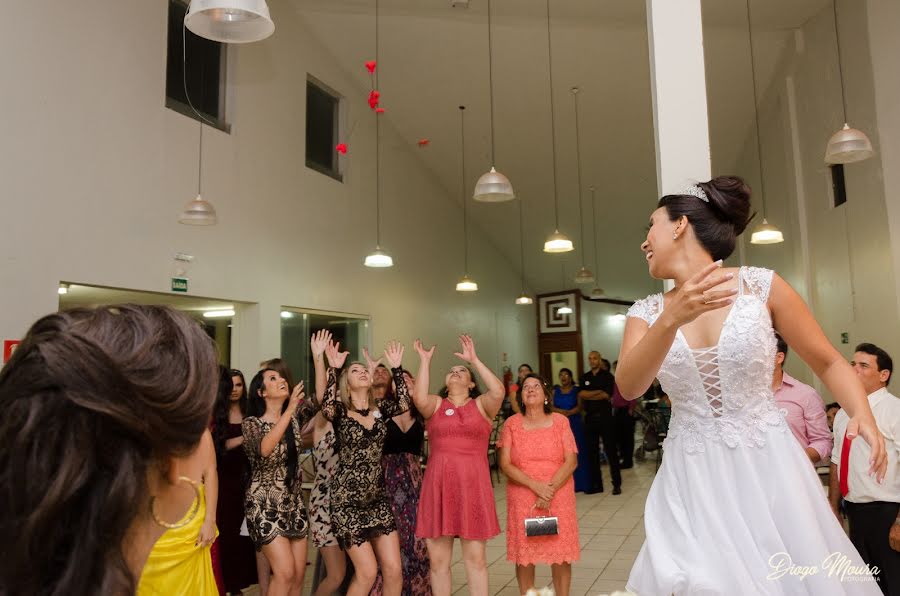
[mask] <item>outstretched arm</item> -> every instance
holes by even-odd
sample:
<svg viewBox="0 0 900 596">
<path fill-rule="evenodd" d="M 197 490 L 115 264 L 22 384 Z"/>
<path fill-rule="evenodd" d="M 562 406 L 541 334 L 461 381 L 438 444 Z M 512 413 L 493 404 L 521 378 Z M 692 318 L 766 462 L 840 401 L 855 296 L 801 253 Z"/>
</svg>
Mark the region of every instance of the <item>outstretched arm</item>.
<svg viewBox="0 0 900 596">
<path fill-rule="evenodd" d="M 204 520 L 194 546 L 211 546 L 216 537 L 216 516 L 218 493 L 218 480 L 215 450 L 210 432 L 206 430 L 202 436 L 200 448 L 204 451 L 205 464 L 203 475 L 203 480 L 205 488 L 205 501 L 206 511 Z"/>
<path fill-rule="evenodd" d="M 310 345 L 314 363 L 315 377 L 315 390 L 314 401 L 317 407 L 321 407 L 325 392 L 326 379 L 325 350 L 332 338 L 331 333 L 327 330 L 320 330 L 311 337 Z"/>
<path fill-rule="evenodd" d="M 337 399 L 337 385 L 335 369 L 340 368 L 345 362 L 348 352 L 339 352 L 339 345 L 329 341 L 325 351 L 329 366 L 327 370 L 325 388 L 325 392 L 322 410 L 323 416 L 328 420 L 333 422 L 338 418 L 345 414 L 343 403 Z"/>
<path fill-rule="evenodd" d="M 305 396 L 304 389 L 304 385 L 301 380 L 295 387 L 289 400 L 288 406 L 281 415 L 276 423 L 262 439 L 260 446 L 260 452 L 263 457 L 267 457 L 272 454 L 284 435 Z"/>
<path fill-rule="evenodd" d="M 487 391 L 477 398 L 483 413 L 488 420 L 493 420 L 502 406 L 505 390 L 502 382 L 491 369 L 480 360 L 476 354 L 474 342 L 469 335 L 460 335 L 461 352 L 455 352 L 456 356 L 470 364 L 484 381 L 487 387 Z"/>
<path fill-rule="evenodd" d="M 887 456 L 883 436 L 877 427 L 863 386 L 849 364 L 831 344 L 802 299 L 780 276 L 774 273 L 768 302 L 771 312 L 774 327 L 801 358 L 827 386 L 850 418 L 847 428 L 847 436 L 852 439 L 859 435 L 871 446 L 870 473 L 874 471 L 879 482 L 883 479 L 887 469 Z"/>
<path fill-rule="evenodd" d="M 401 366 L 404 349 L 403 345 L 396 341 L 391 341 L 388 345 L 385 351 L 385 358 L 389 365 L 396 388 L 394 399 L 390 399 L 382 400 L 379 408 L 387 417 L 393 417 L 409 410 L 411 404 L 411 400 L 408 388 L 406 384 Z"/>
<path fill-rule="evenodd" d="M 425 349 L 420 339 L 416 339 L 414 343 L 414 347 L 420 358 L 420 364 L 412 397 L 416 408 L 427 421 L 437 410 L 440 404 L 441 397 L 428 393 L 430 377 L 430 365 L 435 349 L 435 345 L 429 349 Z"/>
</svg>

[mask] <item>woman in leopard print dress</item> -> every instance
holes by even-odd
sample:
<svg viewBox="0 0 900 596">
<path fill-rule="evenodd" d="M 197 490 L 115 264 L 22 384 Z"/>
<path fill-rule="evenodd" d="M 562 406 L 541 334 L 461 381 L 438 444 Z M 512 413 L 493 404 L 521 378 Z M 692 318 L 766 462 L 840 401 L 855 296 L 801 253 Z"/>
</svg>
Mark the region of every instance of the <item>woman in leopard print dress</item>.
<svg viewBox="0 0 900 596">
<path fill-rule="evenodd" d="M 353 362 L 341 373 L 339 391 L 335 369 L 344 366 L 348 352 L 339 353 L 339 346 L 330 342 L 326 349 L 329 365 L 323 414 L 333 424 L 337 441 L 338 465 L 331 482 L 331 520 L 339 544 L 348 553 L 354 566 L 355 574 L 347 592 L 347 596 L 366 596 L 374 583 L 379 567 L 384 577 L 384 596 L 399 596 L 402 588 L 402 573 L 399 540 L 390 504 L 385 491 L 381 461 L 386 432 L 386 420 L 409 409 L 410 397 L 400 367 L 404 348 L 397 342 L 391 342 L 385 351 L 385 358 L 390 366 L 397 391 L 395 397 L 386 399 L 376 405 L 371 388 L 371 373 L 364 364 Z"/>
</svg>

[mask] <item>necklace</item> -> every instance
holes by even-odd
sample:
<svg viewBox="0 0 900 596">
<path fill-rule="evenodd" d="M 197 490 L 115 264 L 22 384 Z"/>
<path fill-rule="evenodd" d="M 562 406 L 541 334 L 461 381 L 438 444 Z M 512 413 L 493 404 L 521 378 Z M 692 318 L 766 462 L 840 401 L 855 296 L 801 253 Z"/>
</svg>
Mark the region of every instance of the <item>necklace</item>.
<svg viewBox="0 0 900 596">
<path fill-rule="evenodd" d="M 362 409 L 358 409 L 354 408 L 355 412 L 363 417 L 367 417 L 368 416 L 370 412 L 370 408 L 366 407 L 368 408 Z"/>
</svg>

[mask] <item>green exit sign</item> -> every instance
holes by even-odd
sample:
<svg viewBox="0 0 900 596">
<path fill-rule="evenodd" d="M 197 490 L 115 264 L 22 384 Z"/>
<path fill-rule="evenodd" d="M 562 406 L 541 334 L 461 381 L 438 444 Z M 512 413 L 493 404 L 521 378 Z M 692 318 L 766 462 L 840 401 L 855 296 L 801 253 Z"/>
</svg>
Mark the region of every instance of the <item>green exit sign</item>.
<svg viewBox="0 0 900 596">
<path fill-rule="evenodd" d="M 171 281 L 171 291 L 174 292 L 186 293 L 188 290 L 188 278 L 178 277 L 173 277 Z"/>
</svg>

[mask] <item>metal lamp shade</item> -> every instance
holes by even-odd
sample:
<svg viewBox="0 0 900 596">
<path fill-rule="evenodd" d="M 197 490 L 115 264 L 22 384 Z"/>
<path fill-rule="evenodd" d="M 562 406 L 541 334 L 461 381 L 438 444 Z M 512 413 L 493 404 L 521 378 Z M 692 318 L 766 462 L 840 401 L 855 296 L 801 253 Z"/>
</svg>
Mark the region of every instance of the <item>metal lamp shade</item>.
<svg viewBox="0 0 900 596">
<path fill-rule="evenodd" d="M 365 258 L 364 264 L 366 267 L 377 268 L 385 268 L 393 266 L 393 261 L 391 256 L 378 246 L 377 246 L 375 250 Z"/>
<path fill-rule="evenodd" d="M 533 304 L 533 299 L 527 294 L 523 292 L 523 293 L 518 296 L 515 301 L 515 304 L 520 305 L 529 305 Z"/>
<path fill-rule="evenodd" d="M 262 40 L 273 34 L 275 27 L 265 0 L 191 0 L 184 22 L 187 28 L 200 37 L 223 43 L 248 43 Z"/>
<path fill-rule="evenodd" d="M 751 237 L 751 244 L 774 244 L 783 242 L 784 238 L 782 233 L 778 228 L 773 225 L 768 223 L 765 218 L 762 223 L 753 230 Z"/>
<path fill-rule="evenodd" d="M 593 274 L 587 267 L 583 266 L 576 272 L 575 279 L 575 284 L 584 284 L 593 283 L 595 279 Z"/>
<path fill-rule="evenodd" d="M 556 230 L 547 240 L 544 245 L 544 252 L 551 253 L 558 253 L 569 252 L 575 249 L 572 242 L 568 237 Z"/>
<path fill-rule="evenodd" d="M 606 296 L 605 292 L 602 288 L 596 287 L 591 291 L 591 298 L 594 299 L 604 298 Z"/>
<path fill-rule="evenodd" d="M 475 201 L 486 202 L 502 202 L 513 200 L 515 196 L 511 183 L 506 176 L 498 172 L 493 166 L 490 171 L 480 177 L 475 186 L 473 197 Z"/>
<path fill-rule="evenodd" d="M 862 131 L 851 128 L 845 123 L 842 129 L 836 132 L 830 139 L 827 145 L 824 159 L 826 164 L 843 164 L 852 163 L 864 160 L 874 155 L 874 151 L 870 140 Z"/>
<path fill-rule="evenodd" d="M 478 290 L 478 286 L 476 282 L 467 275 L 464 275 L 461 279 L 456 285 L 456 291 L 461 292 L 473 292 Z"/>
<path fill-rule="evenodd" d="M 179 217 L 179 223 L 198 226 L 208 226 L 217 224 L 217 217 L 215 209 L 212 204 L 205 200 L 198 194 L 196 198 L 188 203 Z"/>
</svg>

